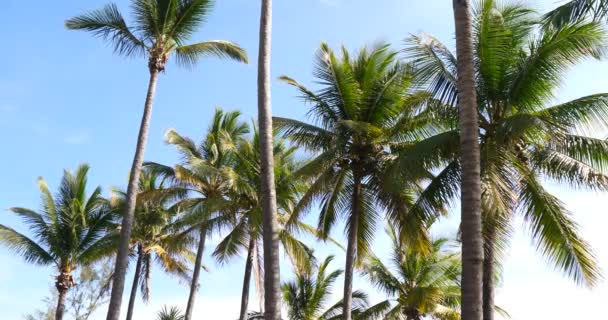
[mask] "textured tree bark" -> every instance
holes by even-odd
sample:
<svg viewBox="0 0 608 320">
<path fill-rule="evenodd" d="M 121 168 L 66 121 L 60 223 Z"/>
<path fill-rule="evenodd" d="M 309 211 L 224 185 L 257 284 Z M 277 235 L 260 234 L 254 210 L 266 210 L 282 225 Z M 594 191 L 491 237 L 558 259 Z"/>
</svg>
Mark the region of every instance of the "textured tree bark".
<svg viewBox="0 0 608 320">
<path fill-rule="evenodd" d="M 125 279 L 128 263 L 129 245 L 132 229 L 134 217 L 134 212 L 139 178 L 143 162 L 154 97 L 159 73 L 157 69 L 151 68 L 148 89 L 142 117 L 134 156 L 129 177 L 126 200 L 126 210 L 123 217 L 120 238 L 117 255 L 112 290 L 106 320 L 119 320 L 123 291 L 124 291 Z"/>
<path fill-rule="evenodd" d="M 495 304 L 494 300 L 495 296 L 495 280 L 494 275 L 495 271 L 494 266 L 495 268 L 495 232 L 494 228 L 489 228 L 488 233 L 485 237 L 484 247 L 485 251 L 483 263 L 483 320 L 494 320 Z"/>
<path fill-rule="evenodd" d="M 193 311 L 196 293 L 197 293 L 199 286 L 200 271 L 202 267 L 202 259 L 204 251 L 206 236 L 206 231 L 205 227 L 201 227 L 199 240 L 193 273 L 190 289 L 189 298 L 187 304 L 185 316 L 184 320 L 191 320 Z"/>
<path fill-rule="evenodd" d="M 343 301 L 343 320 L 352 320 L 351 310 L 352 312 L 352 286 L 354 270 L 354 264 L 357 252 L 358 226 L 360 209 L 361 185 L 361 178 L 358 173 L 354 173 L 354 185 L 352 197 L 352 210 L 350 219 L 351 219 L 348 232 L 348 239 L 346 255 Z"/>
<path fill-rule="evenodd" d="M 141 274 L 141 270 L 143 259 L 143 254 L 141 245 L 138 245 L 137 249 L 137 254 L 138 256 L 134 276 L 130 296 L 127 313 L 126 319 L 131 320 L 133 315 L 134 308 L 137 292 L 139 280 Z"/>
<path fill-rule="evenodd" d="M 483 242 L 481 228 L 481 199 L 480 162 L 476 89 L 473 60 L 472 27 L 472 20 L 470 4 L 468 0 L 453 0 L 457 54 L 458 94 L 462 176 L 461 195 L 462 268 L 462 307 L 461 315 L 463 320 L 482 320 L 482 276 Z"/>
<path fill-rule="evenodd" d="M 246 264 L 242 289 L 242 294 L 240 312 L 239 320 L 247 320 L 247 311 L 249 298 L 251 275 L 252 271 L 253 259 L 254 259 L 253 254 L 253 249 L 255 245 L 254 239 L 250 239 L 249 244 Z"/>
<path fill-rule="evenodd" d="M 263 219 L 263 237 L 264 259 L 265 320 L 280 320 L 281 309 L 279 256 L 278 235 L 278 224 L 276 214 L 276 194 L 274 176 L 272 115 L 271 108 L 270 70 L 271 48 L 272 8 L 272 0 L 261 0 L 261 6 L 259 40 L 258 71 L 258 118 L 261 154 L 261 180 Z"/>
<path fill-rule="evenodd" d="M 55 314 L 55 319 L 58 320 L 62 320 L 63 318 L 65 307 L 65 302 L 68 289 L 58 289 L 58 300 L 56 309 Z"/>
</svg>

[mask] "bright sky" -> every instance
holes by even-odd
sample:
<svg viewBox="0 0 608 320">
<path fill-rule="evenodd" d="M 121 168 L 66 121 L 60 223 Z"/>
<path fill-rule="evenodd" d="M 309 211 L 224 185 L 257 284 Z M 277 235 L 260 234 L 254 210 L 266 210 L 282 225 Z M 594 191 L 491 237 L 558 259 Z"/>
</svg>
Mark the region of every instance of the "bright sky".
<svg viewBox="0 0 608 320">
<path fill-rule="evenodd" d="M 0 72 L 0 145 L 4 151 L 0 161 L 0 209 L 16 206 L 39 208 L 36 178 L 43 175 L 54 189 L 65 167 L 72 169 L 84 161 L 91 165 L 90 186 L 123 186 L 126 181 L 135 142 L 147 81 L 146 61 L 118 58 L 100 41 L 85 33 L 65 31 L 62 23 L 66 18 L 103 5 L 107 0 L 63 0 L 34 4 L 17 0 L 3 0 L 0 12 L 0 36 L 4 44 L 0 54 L 3 67 Z M 275 0 L 274 12 L 272 72 L 273 80 L 284 73 L 309 85 L 312 81 L 312 58 L 321 40 L 334 47 L 344 43 L 350 50 L 378 40 L 390 41 L 396 49 L 402 47 L 401 40 L 410 33 L 426 32 L 433 34 L 451 46 L 453 42 L 452 2 L 448 0 L 286 0 Z M 245 65 L 212 59 L 204 61 L 193 71 L 181 70 L 171 64 L 159 82 L 146 155 L 146 159 L 173 165 L 178 159 L 172 147 L 163 144 L 163 132 L 170 128 L 198 140 L 202 139 L 214 106 L 242 110 L 248 120 L 256 114 L 256 66 L 259 1 L 243 0 L 218 1 L 208 22 L 193 40 L 223 39 L 238 42 L 249 52 L 253 64 Z M 503 284 L 498 291 L 497 303 L 511 313 L 513 320 L 540 319 L 564 320 L 575 319 L 598 319 L 604 317 L 608 291 L 606 281 L 593 290 L 580 288 L 549 266 L 535 252 L 525 230 L 518 226 L 509 255 L 506 260 Z M 14 320 L 42 304 L 41 299 L 48 294 L 54 270 L 27 264 L 0 246 L 0 318 Z M 212 272 L 202 274 L 202 288 L 197 299 L 195 318 L 225 320 L 237 319 L 245 259 L 239 258 L 220 268 L 207 256 L 204 260 Z M 551 188 L 573 211 L 585 237 L 593 246 L 604 271 L 608 272 L 608 217 L 603 213 L 608 197 L 600 194 L 574 191 L 553 186 Z M 157 267 L 153 272 L 151 300 L 147 306 L 138 300 L 134 319 L 149 320 L 165 304 L 185 307 L 188 289 L 173 278 L 165 277 Z M 608 62 L 587 62 L 575 68 L 558 94 L 559 101 L 607 90 Z M 275 80 L 272 89 L 274 115 L 301 118 L 306 110 L 291 88 Z M 450 219 L 437 227 L 436 234 L 454 234 L 458 220 Z M 8 212 L 0 213 L 0 223 L 24 230 L 23 225 Z M 330 247 L 315 243 L 320 259 L 330 253 L 343 254 Z M 354 287 L 367 290 L 376 300 L 379 296 L 362 279 L 358 279 Z M 380 253 L 388 250 L 386 237 L 379 236 L 375 246 Z M 541 9 L 551 8 L 555 0 L 529 1 Z M 129 11 L 128 0 L 119 0 L 118 4 L 126 16 Z M 344 258 L 338 257 L 332 266 L 342 268 Z M 256 309 L 255 293 L 252 289 L 251 309 Z M 289 277 L 289 266 L 282 264 L 284 277 Z M 105 307 L 94 319 L 105 319 Z M 341 278 L 335 289 L 336 298 L 341 291 Z M 341 231 L 335 237 L 343 239 Z"/>
</svg>

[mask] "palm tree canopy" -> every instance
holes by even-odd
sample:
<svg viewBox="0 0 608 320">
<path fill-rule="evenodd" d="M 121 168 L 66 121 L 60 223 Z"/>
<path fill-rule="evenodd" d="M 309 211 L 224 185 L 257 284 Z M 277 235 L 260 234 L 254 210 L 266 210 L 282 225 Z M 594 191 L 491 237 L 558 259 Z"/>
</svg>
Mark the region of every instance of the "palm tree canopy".
<svg viewBox="0 0 608 320">
<path fill-rule="evenodd" d="M 189 225 L 183 221 L 183 215 L 179 206 L 174 205 L 175 201 L 181 199 L 186 196 L 186 191 L 180 188 L 165 187 L 165 182 L 157 172 L 146 168 L 141 172 L 135 212 L 135 219 L 131 239 L 134 255 L 142 255 L 142 268 L 138 282 L 140 286 L 144 301 L 149 301 L 150 291 L 151 270 L 154 260 L 158 263 L 166 273 L 175 275 L 187 281 L 189 269 L 188 265 L 194 255 L 189 248 L 195 242 L 190 233 L 184 231 Z M 124 208 L 125 204 L 126 192 L 114 190 L 113 205 L 118 208 Z"/>
<path fill-rule="evenodd" d="M 333 256 L 329 256 L 311 272 L 297 272 L 294 280 L 283 283 L 282 287 L 283 297 L 288 313 L 288 319 L 293 320 L 319 320 L 340 319 L 342 316 L 342 301 L 328 306 L 328 301 L 332 294 L 332 288 L 335 281 L 343 272 L 340 270 L 328 271 L 329 265 L 333 259 Z M 381 312 L 386 310 L 381 308 L 384 304 L 369 308 L 369 303 L 367 295 L 359 290 L 353 293 L 353 307 L 352 311 L 354 319 L 365 320 L 380 319 Z"/>
<path fill-rule="evenodd" d="M 150 67 L 162 71 L 171 54 L 175 55 L 177 63 L 190 68 L 202 57 L 213 56 L 247 62 L 246 52 L 236 44 L 228 41 L 215 40 L 191 44 L 187 43 L 200 26 L 207 20 L 214 4 L 214 0 L 131 0 L 131 8 L 133 12 L 132 26 L 128 25 L 116 4 L 109 4 L 99 9 L 68 19 L 65 24 L 68 29 L 88 31 L 110 43 L 117 54 L 128 56 L 145 56 L 149 58 Z"/>
<path fill-rule="evenodd" d="M 80 265 L 84 265 L 92 263 L 104 256 L 111 254 L 117 241 L 117 235 L 114 231 L 117 212 L 111 209 L 108 201 L 102 197 L 102 191 L 99 186 L 88 196 L 86 187 L 89 165 L 80 165 L 75 172 L 64 171 L 58 192 L 54 197 L 47 184 L 42 178 L 38 179 L 42 205 L 39 211 L 19 207 L 9 208 L 12 212 L 21 217 L 30 230 L 32 238 L 5 225 L 0 225 L 0 242 L 24 258 L 27 262 L 42 265 L 54 265 L 62 272 L 70 272 Z"/>
<path fill-rule="evenodd" d="M 379 219 L 377 207 L 386 209 L 388 216 L 401 227 L 414 226 L 400 233 L 414 241 L 420 238 L 425 221 L 437 215 L 437 207 L 407 217 L 405 209 L 412 200 L 419 181 L 431 175 L 424 167 L 432 157 L 420 157 L 423 152 L 433 152 L 431 144 L 418 144 L 425 138 L 430 138 L 442 130 L 434 125 L 434 118 L 439 116 L 440 103 L 424 92 L 415 92 L 412 86 L 413 74 L 410 67 L 397 59 L 397 53 L 384 44 L 362 49 L 354 57 L 343 47 L 339 56 L 325 44 L 321 44 L 315 62 L 314 75 L 320 87 L 316 92 L 285 76 L 281 77 L 283 81 L 297 88 L 305 102 L 311 105 L 308 115 L 312 123 L 277 117 L 273 121 L 277 129 L 295 144 L 317 154 L 316 158 L 300 169 L 297 174 L 313 179 L 311 186 L 294 211 L 294 219 L 319 201 L 321 209 L 318 225 L 322 238 L 327 237 L 340 216 L 352 215 L 352 192 L 358 179 L 362 181 L 359 209 L 357 255 L 359 260 L 369 252 L 369 244 L 375 232 L 375 222 Z M 410 164 L 407 170 L 388 171 L 397 156 Z M 402 221 L 411 217 L 417 220 Z"/>
<path fill-rule="evenodd" d="M 253 138 L 247 140 L 242 140 L 237 147 L 235 154 L 237 159 L 234 169 L 236 181 L 235 187 L 229 194 L 231 204 L 228 208 L 233 218 L 228 233 L 218 245 L 213 254 L 219 262 L 224 262 L 247 249 L 251 238 L 257 246 L 261 243 L 262 232 L 261 183 L 261 162 L 258 131 L 254 130 Z M 300 233 L 317 234 L 313 227 L 307 225 L 298 220 L 292 221 L 289 227 L 287 225 L 294 207 L 307 187 L 305 180 L 293 174 L 302 166 L 295 156 L 296 147 L 287 146 L 284 140 L 274 138 L 274 171 L 277 199 L 279 229 L 279 240 L 293 265 L 299 270 L 306 270 L 310 268 L 312 249 L 296 238 Z M 256 286 L 260 287 L 263 274 L 262 267 L 262 250 L 255 248 L 254 255 L 254 272 L 256 276 Z"/>
<path fill-rule="evenodd" d="M 608 185 L 608 178 L 605 174 L 608 163 L 608 142 L 584 135 L 589 129 L 608 126 L 608 93 L 594 94 L 556 105 L 552 104 L 568 70 L 583 59 L 602 57 L 605 53 L 606 32 L 599 23 L 585 22 L 557 28 L 535 28 L 541 19 L 529 8 L 523 5 L 485 0 L 480 2 L 475 11 L 474 39 L 482 162 L 482 209 L 485 217 L 484 228 L 491 226 L 496 230 L 498 250 L 504 249 L 509 234 L 513 213 L 521 213 L 540 252 L 559 268 L 579 283 L 594 284 L 599 276 L 599 268 L 588 245 L 579 234 L 577 225 L 563 203 L 544 188 L 541 181 L 547 179 L 572 186 L 604 190 Z M 451 113 L 456 119 L 456 59 L 446 47 L 433 37 L 423 35 L 407 38 L 405 53 L 412 59 L 421 83 L 428 86 L 435 97 L 451 105 Z M 421 206 L 455 196 L 454 190 L 460 183 L 457 139 L 453 141 L 446 139 L 436 146 L 447 165 L 440 167 L 439 172 L 414 206 Z M 453 122 L 446 122 L 450 135 L 459 136 Z"/>
<path fill-rule="evenodd" d="M 369 257 L 364 264 L 364 276 L 378 289 L 390 298 L 384 303 L 391 304 L 385 315 L 385 319 L 423 319 L 456 320 L 460 319 L 459 309 L 460 305 L 460 277 L 461 271 L 460 252 L 445 249 L 448 243 L 447 239 L 439 239 L 433 240 L 427 253 L 419 251 L 400 242 L 394 229 L 391 226 L 388 230 L 393 245 L 393 249 L 389 266 L 376 257 Z"/>
<path fill-rule="evenodd" d="M 163 306 L 163 307 L 157 314 L 157 320 L 184 320 L 185 318 L 182 314 L 181 310 L 177 307 L 173 306 L 169 308 L 166 307 L 168 306 Z"/>
</svg>

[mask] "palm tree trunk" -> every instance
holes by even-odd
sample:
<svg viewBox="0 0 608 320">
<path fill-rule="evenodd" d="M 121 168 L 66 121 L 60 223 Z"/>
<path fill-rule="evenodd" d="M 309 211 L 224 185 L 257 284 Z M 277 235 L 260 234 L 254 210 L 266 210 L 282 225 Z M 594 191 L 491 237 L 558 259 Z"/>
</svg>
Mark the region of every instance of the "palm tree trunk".
<svg viewBox="0 0 608 320">
<path fill-rule="evenodd" d="M 494 300 L 495 296 L 494 287 L 495 287 L 494 278 L 495 256 L 495 229 L 491 226 L 487 229 L 488 233 L 484 238 L 484 247 L 485 251 L 483 263 L 483 320 L 494 320 L 494 308 L 495 304 Z"/>
<path fill-rule="evenodd" d="M 205 245 L 206 235 L 206 227 L 201 227 L 199 238 L 199 242 L 197 252 L 190 289 L 189 297 L 186 310 L 185 316 L 184 320 L 191 320 L 193 311 L 194 304 L 196 293 L 199 287 L 199 283 L 200 271 L 202 267 L 202 259 Z"/>
<path fill-rule="evenodd" d="M 355 172 L 353 175 L 354 183 L 352 198 L 352 209 L 348 233 L 348 240 L 346 254 L 343 302 L 343 320 L 351 320 L 352 318 L 351 312 L 352 308 L 352 287 L 354 268 L 354 263 L 356 258 L 358 234 L 358 226 L 360 209 L 361 185 L 361 178 L 359 174 Z"/>
<path fill-rule="evenodd" d="M 472 21 L 470 4 L 468 0 L 453 0 L 457 54 L 457 60 L 459 117 L 462 173 L 461 198 L 462 265 L 462 320 L 482 320 L 482 274 L 483 244 L 481 228 L 481 199 L 480 162 L 476 89 L 473 60 L 472 27 Z"/>
<path fill-rule="evenodd" d="M 279 263 L 278 224 L 276 214 L 276 193 L 274 181 L 273 138 L 271 103 L 270 72 L 272 0 L 262 0 L 260 19 L 258 67 L 258 116 L 261 158 L 261 181 L 263 220 L 263 234 L 264 264 L 265 320 L 280 320 L 280 274 Z"/>
<path fill-rule="evenodd" d="M 58 292 L 58 300 L 56 309 L 55 314 L 55 319 L 58 320 L 62 320 L 65 308 L 65 302 L 67 294 L 68 289 L 59 289 Z"/>
<path fill-rule="evenodd" d="M 248 252 L 247 257 L 245 268 L 244 278 L 243 282 L 241 303 L 239 320 L 247 320 L 247 312 L 249 297 L 251 276 L 254 256 L 253 258 L 255 242 L 252 237 L 249 242 Z"/>
<path fill-rule="evenodd" d="M 141 121 L 134 157 L 130 172 L 126 200 L 126 211 L 124 212 L 118 249 L 111 295 L 106 320 L 119 320 L 123 291 L 124 291 L 125 279 L 128 263 L 129 245 L 133 222 L 138 182 L 143 161 L 155 92 L 159 73 L 159 70 L 151 67 L 148 89 L 143 114 Z"/>
<path fill-rule="evenodd" d="M 142 266 L 143 258 L 143 254 L 141 245 L 138 245 L 138 250 L 137 254 L 138 256 L 134 276 L 130 296 L 127 313 L 126 320 L 131 320 L 133 315 L 134 307 L 138 286 Z"/>
</svg>

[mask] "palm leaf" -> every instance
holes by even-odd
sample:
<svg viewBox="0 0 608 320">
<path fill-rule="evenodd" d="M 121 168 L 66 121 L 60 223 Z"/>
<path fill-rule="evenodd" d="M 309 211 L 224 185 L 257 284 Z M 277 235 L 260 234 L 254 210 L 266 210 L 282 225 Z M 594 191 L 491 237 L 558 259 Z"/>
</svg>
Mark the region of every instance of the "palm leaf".
<svg viewBox="0 0 608 320">
<path fill-rule="evenodd" d="M 236 61 L 248 63 L 248 59 L 245 50 L 233 42 L 220 40 L 212 40 L 210 41 L 202 42 L 190 45 L 178 46 L 175 51 L 176 55 L 177 63 L 183 66 L 192 67 L 203 57 L 211 56 L 221 58 L 229 58 Z"/>
<path fill-rule="evenodd" d="M 127 56 L 140 56 L 145 54 L 147 47 L 144 42 L 133 34 L 127 25 L 118 8 L 115 4 L 109 4 L 104 7 L 95 11 L 68 19 L 65 24 L 68 29 L 75 30 L 86 30 L 101 38 L 110 42 L 114 47 L 114 51 L 119 54 Z"/>
</svg>

